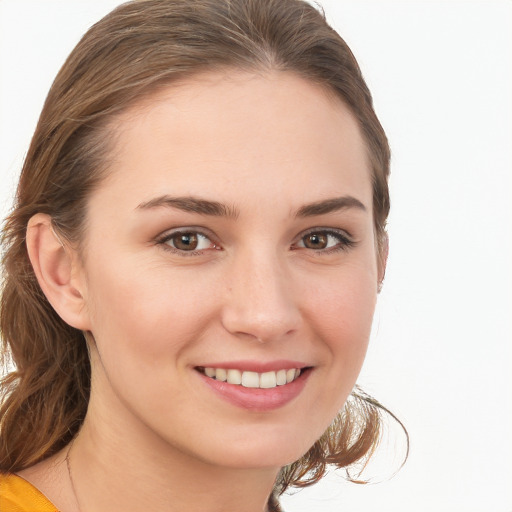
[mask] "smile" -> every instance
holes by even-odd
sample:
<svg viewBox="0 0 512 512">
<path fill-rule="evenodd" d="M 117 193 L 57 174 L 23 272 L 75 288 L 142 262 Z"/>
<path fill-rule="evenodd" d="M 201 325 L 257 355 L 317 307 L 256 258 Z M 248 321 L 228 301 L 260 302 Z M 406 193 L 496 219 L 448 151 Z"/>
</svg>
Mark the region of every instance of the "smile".
<svg viewBox="0 0 512 512">
<path fill-rule="evenodd" d="M 212 379 L 230 384 L 242 386 L 248 388 L 270 389 L 279 386 L 283 386 L 292 382 L 299 377 L 301 373 L 301 369 L 297 368 L 287 369 L 283 369 L 261 373 L 250 371 L 242 371 L 238 369 L 230 369 L 206 367 L 197 367 L 197 370 Z"/>
<path fill-rule="evenodd" d="M 289 362 L 279 364 L 275 362 L 267 364 L 260 364 L 248 362 L 244 362 L 236 368 L 229 368 L 230 364 L 223 364 L 223 368 L 216 366 L 195 366 L 195 372 L 207 387 L 222 399 L 237 407 L 255 412 L 269 412 L 284 406 L 299 396 L 306 385 L 315 367 L 301 365 L 301 363 L 290 365 Z"/>
</svg>

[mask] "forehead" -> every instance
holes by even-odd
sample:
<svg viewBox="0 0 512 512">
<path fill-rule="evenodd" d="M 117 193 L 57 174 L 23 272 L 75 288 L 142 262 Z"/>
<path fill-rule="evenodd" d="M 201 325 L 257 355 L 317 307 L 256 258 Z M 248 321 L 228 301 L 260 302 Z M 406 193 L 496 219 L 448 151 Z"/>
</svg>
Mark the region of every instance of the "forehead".
<svg viewBox="0 0 512 512">
<path fill-rule="evenodd" d="M 279 193 L 295 197 L 298 202 L 310 202 L 338 194 L 357 193 L 371 210 L 370 168 L 366 149 L 357 121 L 347 106 L 320 86 L 288 72 L 271 72 L 262 74 L 232 73 L 205 73 L 185 82 L 171 85 L 146 98 L 121 115 L 116 122 L 116 150 L 107 181 L 145 202 L 157 194 L 174 193 L 202 196 L 205 192 L 215 193 L 218 200 L 230 202 L 244 201 L 248 195 L 261 195 L 260 199 Z"/>
</svg>

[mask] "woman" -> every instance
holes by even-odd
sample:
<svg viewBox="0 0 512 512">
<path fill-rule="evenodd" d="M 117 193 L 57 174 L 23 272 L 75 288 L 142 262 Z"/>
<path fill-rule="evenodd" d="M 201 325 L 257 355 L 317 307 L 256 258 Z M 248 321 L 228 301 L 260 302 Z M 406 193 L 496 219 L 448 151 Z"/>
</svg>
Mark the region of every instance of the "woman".
<svg viewBox="0 0 512 512">
<path fill-rule="evenodd" d="M 92 27 L 72 52 L 50 90 L 20 177 L 16 204 L 4 227 L 5 273 L 0 324 L 2 337 L 18 368 L 4 379 L 4 398 L 0 415 L 0 504 L 4 510 L 59 510 L 63 512 L 164 510 L 261 512 L 280 509 L 276 498 L 290 486 L 305 486 L 320 480 L 328 463 L 346 469 L 365 463 L 378 443 L 381 405 L 353 388 L 366 352 L 377 294 L 384 276 L 387 248 L 389 148 L 359 68 L 348 47 L 313 7 L 298 0 L 145 0 L 125 3 Z"/>
</svg>

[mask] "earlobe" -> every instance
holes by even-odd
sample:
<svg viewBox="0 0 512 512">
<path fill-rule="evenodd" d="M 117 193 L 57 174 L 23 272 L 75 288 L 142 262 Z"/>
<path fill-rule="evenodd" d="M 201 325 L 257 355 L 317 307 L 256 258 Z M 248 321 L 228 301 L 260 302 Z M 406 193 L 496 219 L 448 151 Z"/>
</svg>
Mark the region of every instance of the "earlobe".
<svg viewBox="0 0 512 512">
<path fill-rule="evenodd" d="M 71 326 L 81 330 L 89 330 L 89 325 L 87 311 L 81 285 L 76 274 L 77 269 L 76 258 L 71 248 L 63 243 L 53 228 L 50 216 L 45 214 L 36 214 L 29 221 L 26 234 L 26 242 L 29 258 L 40 286 L 47 299 L 60 317 Z"/>
</svg>

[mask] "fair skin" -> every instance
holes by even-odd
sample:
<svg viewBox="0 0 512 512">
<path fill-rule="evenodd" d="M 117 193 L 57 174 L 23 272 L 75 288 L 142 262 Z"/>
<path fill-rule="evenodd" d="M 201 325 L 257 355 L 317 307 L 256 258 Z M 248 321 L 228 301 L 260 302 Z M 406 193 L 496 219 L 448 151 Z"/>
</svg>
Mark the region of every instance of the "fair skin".
<svg viewBox="0 0 512 512">
<path fill-rule="evenodd" d="M 108 176 L 90 198 L 83 254 L 79 256 L 55 236 L 46 215 L 32 217 L 27 234 L 28 251 L 43 291 L 62 318 L 75 327 L 91 333 L 92 392 L 86 420 L 71 449 L 72 472 L 81 512 L 122 511 L 263 512 L 279 468 L 299 458 L 321 436 L 351 392 L 365 356 L 382 268 L 378 266 L 373 226 L 371 177 L 366 151 L 357 122 L 346 106 L 315 85 L 290 73 L 272 72 L 263 74 L 211 73 L 164 90 L 123 114 L 117 122 L 116 148 Z M 40 488 L 62 512 L 76 512 L 77 506 L 62 453 L 19 473 Z M 205 375 L 204 367 L 268 373 L 282 369 L 302 369 L 296 381 L 263 390 L 222 383 Z"/>
</svg>

